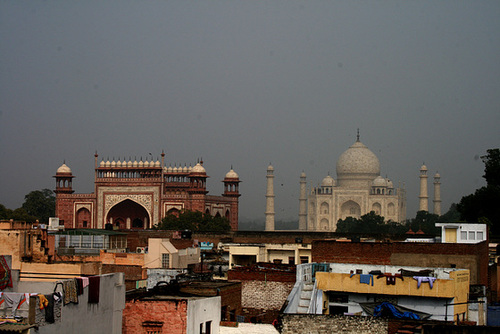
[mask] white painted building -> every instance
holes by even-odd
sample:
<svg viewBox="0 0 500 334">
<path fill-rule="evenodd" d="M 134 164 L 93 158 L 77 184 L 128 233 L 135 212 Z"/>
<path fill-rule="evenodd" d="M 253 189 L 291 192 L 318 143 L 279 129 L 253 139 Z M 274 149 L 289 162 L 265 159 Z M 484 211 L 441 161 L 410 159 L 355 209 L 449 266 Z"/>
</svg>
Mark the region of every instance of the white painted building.
<svg viewBox="0 0 500 334">
<path fill-rule="evenodd" d="M 479 243 L 487 240 L 487 225 L 485 224 L 454 223 L 436 223 L 436 227 L 441 227 L 441 237 L 442 242 L 451 243 Z"/>
</svg>

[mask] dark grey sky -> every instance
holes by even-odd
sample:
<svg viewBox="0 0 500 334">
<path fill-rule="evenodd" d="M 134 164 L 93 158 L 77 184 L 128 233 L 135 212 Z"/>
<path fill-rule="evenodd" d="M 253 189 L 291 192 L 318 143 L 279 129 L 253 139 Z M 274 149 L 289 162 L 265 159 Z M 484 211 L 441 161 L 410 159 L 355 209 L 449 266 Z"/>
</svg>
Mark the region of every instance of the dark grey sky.
<svg viewBox="0 0 500 334">
<path fill-rule="evenodd" d="M 94 151 L 102 158 L 157 157 L 165 149 L 167 164 L 194 164 L 202 156 L 209 176 L 208 186 L 212 195 L 222 193 L 221 180 L 232 164 L 242 180 L 240 219 L 264 219 L 266 171 L 269 161 L 274 165 L 277 219 L 298 219 L 299 174 L 305 170 L 309 184 L 316 185 L 329 173 L 334 177 L 337 157 L 356 140 L 356 129 L 360 127 L 361 139 L 380 159 L 382 175 L 406 184 L 409 219 L 418 209 L 419 169 L 424 161 L 432 175 L 438 170 L 442 177 L 443 210 L 484 184 L 481 157 L 487 149 L 500 146 L 500 1 L 488 1 L 84 1 L 0 1 L 0 202 L 13 210 L 22 204 L 25 194 L 33 190 L 56 187 L 52 176 L 64 160 L 72 168 L 76 193 L 93 192 Z M 428 185 L 432 198 L 432 177 Z"/>
</svg>

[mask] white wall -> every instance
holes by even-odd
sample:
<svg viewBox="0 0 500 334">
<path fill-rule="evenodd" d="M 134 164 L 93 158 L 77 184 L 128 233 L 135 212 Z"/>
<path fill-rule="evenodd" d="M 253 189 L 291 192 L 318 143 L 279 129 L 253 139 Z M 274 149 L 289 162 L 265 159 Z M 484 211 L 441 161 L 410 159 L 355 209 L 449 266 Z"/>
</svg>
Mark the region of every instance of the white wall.
<svg viewBox="0 0 500 334">
<path fill-rule="evenodd" d="M 187 333 L 200 334 L 200 324 L 203 324 L 204 331 L 205 329 L 206 322 L 211 321 L 211 334 L 219 333 L 221 316 L 221 296 L 202 298 L 193 299 L 189 299 L 188 303 L 187 318 Z"/>
<path fill-rule="evenodd" d="M 89 287 L 84 288 L 83 295 L 78 296 L 79 300 L 78 304 L 71 303 L 67 305 L 62 305 L 61 316 L 61 321 L 39 327 L 37 334 L 68 333 L 87 333 L 91 334 L 112 333 L 120 334 L 122 331 L 122 312 L 125 306 L 125 282 L 123 273 L 113 273 L 100 276 L 100 288 L 99 303 L 93 304 L 87 303 Z M 18 288 L 18 292 L 36 292 L 44 294 L 52 293 L 56 282 L 20 282 Z M 61 290 L 59 286 L 58 291 Z"/>
<path fill-rule="evenodd" d="M 436 227 L 441 227 L 442 234 L 441 237 L 444 243 L 446 239 L 446 234 L 445 230 L 448 228 L 456 229 L 457 237 L 457 243 L 479 243 L 483 241 L 487 240 L 487 225 L 485 224 L 454 223 L 436 223 Z"/>
</svg>

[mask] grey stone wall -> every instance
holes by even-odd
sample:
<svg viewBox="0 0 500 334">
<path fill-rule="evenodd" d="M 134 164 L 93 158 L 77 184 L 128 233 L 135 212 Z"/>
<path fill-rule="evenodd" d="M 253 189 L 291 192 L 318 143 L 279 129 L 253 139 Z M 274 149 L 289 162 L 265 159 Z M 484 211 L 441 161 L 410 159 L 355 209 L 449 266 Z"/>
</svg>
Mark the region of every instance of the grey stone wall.
<svg viewBox="0 0 500 334">
<path fill-rule="evenodd" d="M 330 333 L 350 333 L 385 334 L 388 332 L 388 324 L 387 320 L 372 317 L 356 316 L 337 316 L 321 315 L 299 314 L 284 314 L 282 318 L 282 326 L 281 333 L 286 334 L 305 333 L 303 334 Z"/>
<path fill-rule="evenodd" d="M 285 282 L 263 281 L 242 281 L 242 307 L 247 308 L 252 308 L 270 310 L 280 310 L 293 287 L 294 283 Z"/>
</svg>

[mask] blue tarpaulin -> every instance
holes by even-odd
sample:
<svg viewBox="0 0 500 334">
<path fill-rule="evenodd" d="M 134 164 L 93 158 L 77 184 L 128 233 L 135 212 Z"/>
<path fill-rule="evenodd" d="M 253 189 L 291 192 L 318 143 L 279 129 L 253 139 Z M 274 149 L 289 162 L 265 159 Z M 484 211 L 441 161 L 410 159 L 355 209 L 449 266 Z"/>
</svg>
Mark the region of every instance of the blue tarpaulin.
<svg viewBox="0 0 500 334">
<path fill-rule="evenodd" d="M 395 318 L 421 320 L 420 316 L 412 312 L 402 312 L 396 309 L 391 303 L 387 302 L 383 302 L 375 307 L 373 315 L 377 317 L 386 316 L 391 316 Z"/>
</svg>

